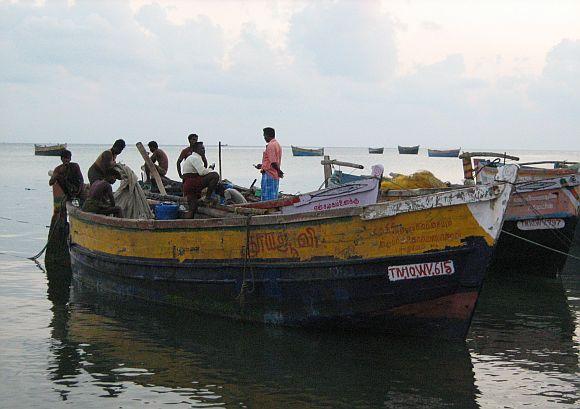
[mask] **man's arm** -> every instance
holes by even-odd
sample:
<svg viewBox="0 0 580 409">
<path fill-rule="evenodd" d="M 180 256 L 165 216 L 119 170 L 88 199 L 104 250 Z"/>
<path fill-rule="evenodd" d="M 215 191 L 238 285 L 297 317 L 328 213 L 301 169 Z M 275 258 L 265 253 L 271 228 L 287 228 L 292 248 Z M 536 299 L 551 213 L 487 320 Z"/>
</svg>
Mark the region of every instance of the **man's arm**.
<svg viewBox="0 0 580 409">
<path fill-rule="evenodd" d="M 58 165 L 53 171 L 53 173 L 50 179 L 49 180 L 49 186 L 53 186 L 54 184 L 58 182 L 62 182 L 62 171 L 63 167 L 62 165 Z"/>
<path fill-rule="evenodd" d="M 271 163 L 272 168 L 276 170 L 278 173 L 279 177 L 283 177 L 284 173 L 283 172 L 279 167 L 278 163 L 274 162 Z"/>
<path fill-rule="evenodd" d="M 110 205 L 114 207 L 115 205 L 114 195 L 113 194 L 112 187 L 113 186 L 109 185 L 106 191 L 105 196 L 106 200 L 108 201 Z"/>
<path fill-rule="evenodd" d="M 112 155 L 111 151 L 108 150 L 103 153 L 103 166 L 105 167 L 104 171 L 106 171 L 112 168 L 115 164 L 113 158 L 113 153 Z"/>
<path fill-rule="evenodd" d="M 177 161 L 176 167 L 177 165 L 177 171 L 180 179 L 182 179 L 183 178 L 181 170 L 181 166 L 180 165 L 183 160 L 182 156 L 180 155 Z"/>
<path fill-rule="evenodd" d="M 76 175 L 77 179 L 79 182 L 79 189 L 76 193 L 80 195 L 80 194 L 83 190 L 84 186 L 84 180 L 80 166 L 76 163 L 74 163 L 74 168 Z"/>
</svg>

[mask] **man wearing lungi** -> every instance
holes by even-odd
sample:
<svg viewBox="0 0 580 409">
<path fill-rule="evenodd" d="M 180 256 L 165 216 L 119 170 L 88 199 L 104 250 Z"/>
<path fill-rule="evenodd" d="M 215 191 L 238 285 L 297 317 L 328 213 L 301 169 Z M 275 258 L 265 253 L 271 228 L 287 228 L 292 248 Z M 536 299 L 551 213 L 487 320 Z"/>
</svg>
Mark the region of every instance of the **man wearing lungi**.
<svg viewBox="0 0 580 409">
<path fill-rule="evenodd" d="M 262 163 L 254 166 L 262 172 L 261 189 L 261 201 L 278 199 L 279 180 L 284 174 L 280 168 L 282 155 L 282 149 L 275 137 L 275 129 L 268 127 L 263 129 L 264 138 L 267 143 L 265 151 L 263 153 Z"/>
</svg>

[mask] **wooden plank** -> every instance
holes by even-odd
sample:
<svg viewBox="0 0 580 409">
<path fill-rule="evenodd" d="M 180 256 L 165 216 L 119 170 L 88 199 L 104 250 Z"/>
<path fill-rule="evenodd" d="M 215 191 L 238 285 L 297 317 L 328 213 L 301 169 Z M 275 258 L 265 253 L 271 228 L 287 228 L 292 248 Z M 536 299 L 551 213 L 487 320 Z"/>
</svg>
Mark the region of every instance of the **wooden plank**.
<svg viewBox="0 0 580 409">
<path fill-rule="evenodd" d="M 519 157 L 508 155 L 505 153 L 483 152 L 465 152 L 457 156 L 461 159 L 465 158 L 480 157 L 490 157 L 507 159 L 515 161 L 519 161 Z"/>
<path fill-rule="evenodd" d="M 325 156 L 325 159 L 321 161 L 322 166 L 323 165 L 335 165 L 339 166 L 350 167 L 360 169 L 364 169 L 363 165 L 335 160 L 329 160 L 329 156 Z"/>
<path fill-rule="evenodd" d="M 161 179 L 156 167 L 151 160 L 148 155 L 142 143 L 138 142 L 136 145 L 138 149 L 146 164 L 150 171 L 150 175 L 152 175 L 155 180 L 159 190 L 162 195 L 166 195 L 167 193 Z"/>
</svg>

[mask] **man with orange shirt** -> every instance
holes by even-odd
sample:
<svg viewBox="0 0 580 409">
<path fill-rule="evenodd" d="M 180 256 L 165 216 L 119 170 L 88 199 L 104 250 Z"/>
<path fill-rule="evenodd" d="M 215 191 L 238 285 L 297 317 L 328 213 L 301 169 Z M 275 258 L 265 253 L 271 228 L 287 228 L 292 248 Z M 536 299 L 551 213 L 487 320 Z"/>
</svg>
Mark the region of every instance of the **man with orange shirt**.
<svg viewBox="0 0 580 409">
<path fill-rule="evenodd" d="M 261 188 L 261 201 L 278 199 L 279 180 L 284 174 L 280 168 L 282 155 L 282 149 L 275 137 L 275 129 L 268 127 L 263 129 L 264 138 L 267 143 L 266 148 L 263 154 L 262 163 L 254 166 L 261 171 L 262 175 Z"/>
</svg>

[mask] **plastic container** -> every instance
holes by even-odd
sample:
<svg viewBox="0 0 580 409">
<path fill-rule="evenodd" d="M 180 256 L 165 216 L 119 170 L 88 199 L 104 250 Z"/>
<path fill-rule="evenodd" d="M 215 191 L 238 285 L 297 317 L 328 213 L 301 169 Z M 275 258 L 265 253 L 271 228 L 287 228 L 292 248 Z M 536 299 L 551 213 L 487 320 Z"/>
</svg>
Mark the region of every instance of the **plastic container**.
<svg viewBox="0 0 580 409">
<path fill-rule="evenodd" d="M 171 220 L 179 218 L 179 205 L 172 203 L 162 203 L 155 205 L 154 212 L 157 220 Z"/>
</svg>

